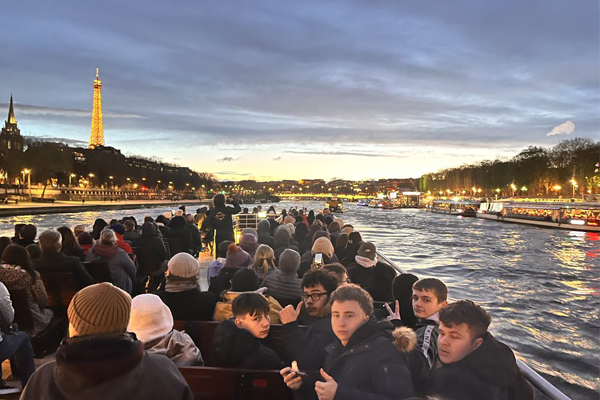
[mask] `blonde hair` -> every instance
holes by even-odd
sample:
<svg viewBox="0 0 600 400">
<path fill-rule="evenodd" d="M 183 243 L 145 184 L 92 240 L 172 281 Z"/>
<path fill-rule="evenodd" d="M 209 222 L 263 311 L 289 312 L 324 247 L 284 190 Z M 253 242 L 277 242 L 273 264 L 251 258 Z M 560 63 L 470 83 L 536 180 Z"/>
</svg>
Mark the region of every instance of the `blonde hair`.
<svg viewBox="0 0 600 400">
<path fill-rule="evenodd" d="M 273 250 L 269 245 L 261 244 L 256 251 L 254 260 L 251 266 L 258 274 L 262 273 L 263 278 L 267 276 L 269 269 L 276 269 L 274 261 L 275 255 Z M 263 271 L 259 271 L 260 268 Z"/>
</svg>

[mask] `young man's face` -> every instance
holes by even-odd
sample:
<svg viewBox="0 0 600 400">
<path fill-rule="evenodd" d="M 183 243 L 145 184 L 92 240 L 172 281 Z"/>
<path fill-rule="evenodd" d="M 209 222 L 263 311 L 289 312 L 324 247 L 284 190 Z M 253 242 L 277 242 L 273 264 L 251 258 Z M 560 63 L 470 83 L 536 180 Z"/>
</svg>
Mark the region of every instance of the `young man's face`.
<svg viewBox="0 0 600 400">
<path fill-rule="evenodd" d="M 329 298 L 327 293 L 322 284 L 319 283 L 315 285 L 310 287 L 303 287 L 303 294 L 304 292 L 303 298 L 304 304 L 309 315 L 313 317 L 320 317 L 324 315 Z"/>
<path fill-rule="evenodd" d="M 449 327 L 440 322 L 439 328 L 438 345 L 439 356 L 440 360 L 443 364 L 447 364 L 459 361 L 465 357 L 480 346 L 484 339 L 480 338 L 472 340 L 469 327 L 466 323 L 460 324 L 455 324 L 451 327 Z"/>
<path fill-rule="evenodd" d="M 251 333 L 255 337 L 259 339 L 263 339 L 267 337 L 270 329 L 270 318 L 268 314 L 257 314 L 253 316 L 249 314 L 244 314 L 243 316 L 239 316 L 235 318 L 235 322 L 236 326 L 240 329 L 244 329 Z"/>
<path fill-rule="evenodd" d="M 413 309 L 414 313 L 416 317 L 424 319 L 429 317 L 440 311 L 443 307 L 447 305 L 447 301 L 439 302 L 438 301 L 437 297 L 433 291 L 423 290 L 417 290 L 413 289 L 412 301 Z"/>
<path fill-rule="evenodd" d="M 357 301 L 352 300 L 344 301 L 343 302 L 335 301 L 332 306 L 332 328 L 335 334 L 345 347 L 349 340 L 356 330 L 366 322 L 367 322 L 369 318 L 362 309 Z"/>
</svg>

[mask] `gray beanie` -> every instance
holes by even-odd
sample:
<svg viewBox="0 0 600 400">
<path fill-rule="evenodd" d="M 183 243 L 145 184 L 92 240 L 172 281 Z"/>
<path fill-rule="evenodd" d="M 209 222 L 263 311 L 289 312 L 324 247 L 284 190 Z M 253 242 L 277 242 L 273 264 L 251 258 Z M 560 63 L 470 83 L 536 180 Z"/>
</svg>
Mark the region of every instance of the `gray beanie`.
<svg viewBox="0 0 600 400">
<path fill-rule="evenodd" d="M 279 258 L 278 267 L 282 273 L 296 273 L 299 269 L 301 258 L 300 254 L 296 251 L 291 249 L 287 249 L 282 252 Z"/>
</svg>

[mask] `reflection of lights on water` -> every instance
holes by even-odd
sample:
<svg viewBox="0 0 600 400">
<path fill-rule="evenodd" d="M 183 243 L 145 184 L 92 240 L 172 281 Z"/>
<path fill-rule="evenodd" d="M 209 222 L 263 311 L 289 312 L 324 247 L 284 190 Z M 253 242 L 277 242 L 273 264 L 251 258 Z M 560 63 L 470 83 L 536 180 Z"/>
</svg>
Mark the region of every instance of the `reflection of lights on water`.
<svg viewBox="0 0 600 400">
<path fill-rule="evenodd" d="M 598 290 L 594 289 L 596 288 L 586 286 L 587 282 L 577 281 L 561 281 L 562 284 L 576 290 L 571 293 L 577 295 L 595 295 L 595 296 L 599 295 Z"/>
</svg>

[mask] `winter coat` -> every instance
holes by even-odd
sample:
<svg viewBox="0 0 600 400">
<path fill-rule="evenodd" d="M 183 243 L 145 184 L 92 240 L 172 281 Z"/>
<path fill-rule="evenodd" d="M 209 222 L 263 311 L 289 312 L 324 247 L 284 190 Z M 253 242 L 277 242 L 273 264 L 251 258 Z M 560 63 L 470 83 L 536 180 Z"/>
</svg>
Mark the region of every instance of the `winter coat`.
<svg viewBox="0 0 600 400">
<path fill-rule="evenodd" d="M 97 243 L 86 256 L 86 261 L 91 262 L 108 262 L 108 267 L 112 283 L 123 290 L 130 294 L 132 293 L 132 283 L 135 278 L 137 268 L 129 256 L 122 248 L 112 245 L 108 245 Z"/>
<path fill-rule="evenodd" d="M 362 266 L 357 263 L 347 266 L 347 270 L 348 276 L 352 283 L 361 286 L 362 288 L 366 288 L 373 285 L 373 268 L 382 264 L 387 265 L 378 261 L 373 267 L 367 268 Z M 390 290 L 393 283 L 390 280 Z"/>
<path fill-rule="evenodd" d="M 338 386 L 335 398 L 346 400 L 370 400 L 403 399 L 415 396 L 405 355 L 398 351 L 393 345 L 391 330 L 393 326 L 387 321 L 378 321 L 372 318 L 355 331 L 345 347 L 338 340 L 326 347 L 327 356 L 325 361 L 324 370 L 337 382 Z M 307 378 L 300 389 L 295 393 L 297 399 L 317 399 L 313 379 Z"/>
<path fill-rule="evenodd" d="M 325 349 L 327 345 L 332 344 L 337 339 L 333 331 L 331 323 L 331 316 L 328 315 L 317 320 L 307 329 L 301 329 L 297 321 L 292 322 L 282 325 L 282 340 L 284 348 L 290 360 L 297 361 L 299 366 L 300 370 L 317 370 L 323 366 L 327 353 Z"/>
<path fill-rule="evenodd" d="M 209 227 L 215 231 L 215 247 L 216 249 L 221 242 L 226 240 L 235 241 L 233 227 L 233 220 L 232 215 L 237 214 L 241 212 L 241 208 L 237 202 L 233 201 L 232 203 L 233 207 L 223 206 L 217 206 L 210 210 L 207 218 Z"/>
<path fill-rule="evenodd" d="M 301 279 L 304 274 L 310 270 L 313 262 L 313 256 L 310 251 L 302 255 L 301 259 L 301 263 L 298 271 L 298 275 Z M 339 262 L 335 253 L 331 259 L 327 255 L 323 254 L 323 261 L 324 265 Z"/>
<path fill-rule="evenodd" d="M 166 232 L 165 237 L 178 240 L 181 245 L 182 249 L 184 249 L 190 252 L 192 251 L 192 235 L 190 230 L 185 227 L 174 229 L 170 228 L 168 232 Z"/>
<path fill-rule="evenodd" d="M 428 374 L 426 389 L 426 393 L 438 395 L 450 400 L 529 400 L 533 399 L 533 390 L 520 372 L 513 353 L 509 347 L 495 339 L 492 335 L 488 333 L 479 347 L 460 361 L 435 368 Z"/>
<path fill-rule="evenodd" d="M 211 321 L 213 316 L 216 302 L 216 298 L 211 292 L 202 292 L 198 289 L 193 289 L 180 292 L 174 292 L 160 291 L 156 293 L 172 312 L 174 320 L 188 320 Z"/>
<path fill-rule="evenodd" d="M 8 326 L 13 322 L 14 318 L 14 310 L 8 289 L 6 287 L 1 281 L 0 283 L 0 325 L 4 326 Z M 0 344 L 4 339 L 4 334 L 0 328 Z"/>
<path fill-rule="evenodd" d="M 85 255 L 84 250 L 79 246 L 75 245 L 67 248 L 63 248 L 61 251 L 66 255 L 69 256 L 74 256 L 80 259 L 80 261 L 84 261 L 85 259 Z"/>
<path fill-rule="evenodd" d="M 239 266 L 232 267 L 225 267 L 223 266 L 220 270 L 217 276 L 211 279 L 210 282 L 209 291 L 217 296 L 218 296 L 224 291 L 230 289 L 231 285 L 231 281 L 235 273 L 241 269 L 246 267 L 237 267 Z"/>
<path fill-rule="evenodd" d="M 417 342 L 415 348 L 408 353 L 410 369 L 414 387 L 417 392 L 421 392 L 426 384 L 426 379 L 434 363 L 438 356 L 438 344 L 439 328 L 437 322 L 429 319 L 419 319 L 417 323 L 413 328 L 416 333 Z M 392 320 L 394 326 L 402 326 L 401 320 Z"/>
<path fill-rule="evenodd" d="M 139 248 L 148 248 L 152 249 L 152 253 L 153 255 L 152 259 L 154 262 L 155 270 L 160 270 L 162 267 L 164 262 L 167 258 L 166 250 L 163 242 L 161 238 L 156 235 L 150 234 L 142 234 L 137 237 L 134 241 L 134 247 Z"/>
<path fill-rule="evenodd" d="M 43 365 L 33 374 L 21 395 L 21 400 L 102 400 L 106 399 L 121 400 L 159 398 L 163 400 L 193 400 L 193 394 L 174 363 L 164 356 L 151 354 L 144 351 L 142 343 L 127 334 L 120 335 L 96 335 L 80 338 L 68 339 L 61 344 L 56 354 L 56 360 Z"/>
<path fill-rule="evenodd" d="M 232 306 L 233 300 L 243 292 L 226 291 L 222 296 L 224 301 L 216 304 L 213 320 L 216 321 L 222 321 L 233 317 Z M 269 305 L 269 315 L 272 324 L 280 324 L 280 319 L 279 314 L 282 309 L 282 307 L 277 300 L 270 296 L 265 296 Z"/>
<path fill-rule="evenodd" d="M 266 287 L 267 291 L 264 293 L 272 296 L 280 302 L 299 301 L 303 292 L 300 285 L 301 281 L 295 272 L 289 273 L 283 273 L 279 271 L 275 274 L 269 274 L 264 280 L 261 287 Z"/>
<path fill-rule="evenodd" d="M 174 329 L 166 335 L 144 343 L 144 349 L 150 354 L 154 354 L 166 356 L 177 366 L 203 366 L 204 364 L 200 351 L 196 346 L 190 336 L 184 332 L 183 333 Z"/>
<path fill-rule="evenodd" d="M 268 220 L 264 220 L 259 223 L 257 230 L 258 236 L 258 244 L 264 244 L 270 246 L 273 250 L 276 247 L 274 239 L 270 233 L 270 224 Z"/>
<path fill-rule="evenodd" d="M 128 242 L 134 243 L 136 239 L 140 237 L 141 236 L 140 233 L 134 230 L 130 230 L 132 231 L 126 231 L 122 236 L 125 241 L 130 241 Z"/>
<path fill-rule="evenodd" d="M 260 340 L 244 329 L 237 328 L 232 318 L 219 323 L 215 331 L 213 337 L 213 357 L 217 366 L 222 367 L 253 369 L 280 369 L 283 364 L 275 352 L 275 351 L 263 345 Z"/>
<path fill-rule="evenodd" d="M 42 253 L 41 257 L 33 262 L 34 267 L 40 274 L 49 273 L 73 273 L 73 277 L 79 288 L 82 288 L 95 283 L 94 278 L 86 271 L 77 257 L 71 257 L 59 252 L 60 253 Z"/>
<path fill-rule="evenodd" d="M 4 264 L 0 266 L 0 281 L 6 286 L 9 291 L 16 290 L 25 290 L 28 307 L 33 318 L 34 325 L 31 330 L 21 329 L 31 337 L 35 336 L 47 327 L 53 316 L 52 310 L 47 309 L 48 297 L 40 274 L 36 270 L 36 281 L 32 283 L 32 277 L 27 271 L 17 266 Z"/>
</svg>

